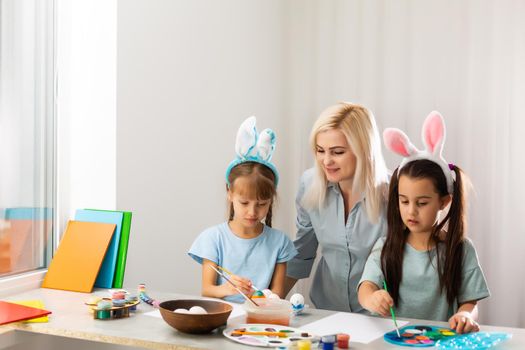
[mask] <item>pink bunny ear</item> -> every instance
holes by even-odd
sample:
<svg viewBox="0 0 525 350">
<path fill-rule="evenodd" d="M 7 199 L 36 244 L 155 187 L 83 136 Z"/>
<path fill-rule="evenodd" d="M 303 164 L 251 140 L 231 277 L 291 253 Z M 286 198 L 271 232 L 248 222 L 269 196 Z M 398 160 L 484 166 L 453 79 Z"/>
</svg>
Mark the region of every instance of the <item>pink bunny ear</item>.
<svg viewBox="0 0 525 350">
<path fill-rule="evenodd" d="M 445 138 L 445 127 L 444 120 L 441 114 L 436 111 L 432 111 L 427 117 L 423 125 L 422 131 L 422 135 L 423 141 L 426 146 L 428 150 L 431 154 L 436 154 L 440 155 L 442 150 Z"/>
<path fill-rule="evenodd" d="M 404 157 L 408 157 L 413 154 L 417 152 L 417 150 L 412 144 L 406 135 L 401 130 L 394 128 L 388 128 L 384 130 L 383 135 L 384 142 L 387 148 L 396 153 Z"/>
</svg>

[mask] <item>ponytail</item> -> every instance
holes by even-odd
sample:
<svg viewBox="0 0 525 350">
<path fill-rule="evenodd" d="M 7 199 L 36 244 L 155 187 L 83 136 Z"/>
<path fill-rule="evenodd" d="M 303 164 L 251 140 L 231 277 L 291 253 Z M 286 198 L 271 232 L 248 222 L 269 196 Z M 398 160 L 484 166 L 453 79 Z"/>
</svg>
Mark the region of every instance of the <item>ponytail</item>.
<svg viewBox="0 0 525 350">
<path fill-rule="evenodd" d="M 448 304 L 452 304 L 459 293 L 462 283 L 462 277 L 465 235 L 466 227 L 466 212 L 465 207 L 466 201 L 465 197 L 464 174 L 459 167 L 452 165 L 453 170 L 456 176 L 453 187 L 454 191 L 452 195 L 452 199 L 448 213 L 443 221 L 448 223 L 447 232 L 444 240 L 445 250 L 443 253 L 444 259 L 438 253 L 438 266 L 443 262 L 443 269 L 439 268 L 440 274 L 440 283 L 442 290 L 446 291 Z"/>
</svg>

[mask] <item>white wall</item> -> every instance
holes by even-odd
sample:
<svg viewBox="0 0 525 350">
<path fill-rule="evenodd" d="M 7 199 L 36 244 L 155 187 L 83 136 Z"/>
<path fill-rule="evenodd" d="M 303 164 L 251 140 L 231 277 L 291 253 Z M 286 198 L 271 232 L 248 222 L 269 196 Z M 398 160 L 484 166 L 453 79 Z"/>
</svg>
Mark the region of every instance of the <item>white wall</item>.
<svg viewBox="0 0 525 350">
<path fill-rule="evenodd" d="M 107 36 L 96 28 L 77 30 L 91 24 L 84 16 L 111 18 L 113 7 L 97 2 L 98 11 L 73 12 L 70 24 L 84 43 L 76 47 L 81 53 L 70 57 L 76 77 L 70 81 L 69 101 L 68 119 L 62 119 L 65 167 L 60 171 L 64 184 L 60 195 L 70 208 L 114 205 L 116 185 L 116 208 L 134 211 L 125 283 L 130 289 L 143 282 L 151 289 L 197 293 L 200 287 L 200 267 L 185 255 L 189 245 L 202 229 L 225 220 L 224 169 L 233 156 L 234 135 L 241 120 L 252 114 L 258 115 L 259 127 L 273 127 L 279 135 L 275 161 L 282 174 L 275 225 L 293 234 L 295 188 L 301 171 L 312 163 L 306 140 L 313 121 L 324 107 L 341 99 L 364 103 L 375 112 L 380 127 L 399 126 L 417 141 L 423 117 L 432 109 L 440 109 L 450 126 L 445 156 L 470 172 L 478 189 L 478 199 L 474 198 L 471 228 L 494 296 L 482 305 L 482 322 L 504 325 L 524 325 L 521 296 L 525 284 L 506 273 L 517 266 L 518 254 L 506 253 L 523 246 L 525 234 L 517 218 L 523 211 L 519 185 L 524 169 L 518 150 L 523 149 L 519 111 L 523 110 L 523 67 L 525 27 L 520 19 L 525 10 L 521 1 L 481 2 L 436 1 L 393 4 L 388 1 L 205 1 L 131 0 L 118 2 L 117 129 L 110 115 L 91 109 L 101 101 L 96 97 L 112 86 L 113 73 L 93 68 L 91 53 L 113 52 L 110 45 L 103 52 L 96 41 L 113 41 L 111 25 Z M 90 134 L 103 132 L 105 145 L 93 144 Z M 72 159 L 86 156 L 95 169 Z M 391 167 L 399 160 L 386 153 Z M 97 84 L 83 87 L 96 76 Z M 511 150 L 504 157 L 498 150 Z M 117 133 L 116 145 L 109 139 Z M 110 171 L 116 159 L 116 174 Z M 111 110 L 111 102 L 100 110 Z"/>
<path fill-rule="evenodd" d="M 83 208 L 115 209 L 116 201 L 116 22 L 116 0 L 73 1 L 65 0 L 56 0 L 57 72 L 58 85 L 57 91 L 57 179 L 59 232 L 62 233 L 68 220 L 74 219 L 75 209 Z"/>
<path fill-rule="evenodd" d="M 363 103 L 374 111 L 380 130 L 390 125 L 402 128 L 417 146 L 421 147 L 420 132 L 423 119 L 434 108 L 443 113 L 447 126 L 447 139 L 444 150 L 445 159 L 463 168 L 472 180 L 475 189 L 470 198 L 468 236 L 473 239 L 492 294 L 490 298 L 480 302 L 480 321 L 484 323 L 513 326 L 525 326 L 525 283 L 508 272 L 524 264 L 520 260 L 525 242 L 525 229 L 519 218 L 525 210 L 522 180 L 525 175 L 525 164 L 521 152 L 525 147 L 525 140 L 522 136 L 525 125 L 522 112 L 525 108 L 525 71 L 523 63 L 525 56 L 525 2 L 514 0 L 469 2 L 448 0 L 402 2 L 357 0 L 353 1 L 319 1 L 301 2 L 299 14 L 316 13 L 298 25 L 308 32 L 305 40 L 299 31 L 291 42 L 306 41 L 310 71 L 308 83 L 293 94 L 299 96 L 296 100 L 311 101 L 312 111 L 342 99 Z M 400 158 L 385 150 L 389 166 L 394 169 Z M 312 124 L 311 114 L 304 113 L 305 123 Z M 295 58 L 302 61 L 304 55 Z"/>
<path fill-rule="evenodd" d="M 125 282 L 131 288 L 142 282 L 150 289 L 194 293 L 200 292 L 200 266 L 189 258 L 186 253 L 194 239 L 203 229 L 226 220 L 226 203 L 224 177 L 225 169 L 234 156 L 234 141 L 238 125 L 248 116 L 257 115 L 259 128 L 271 127 L 277 132 L 277 148 L 273 159 L 279 169 L 283 169 L 279 190 L 280 199 L 274 226 L 288 230 L 293 226 L 293 194 L 297 178 L 289 175 L 284 166 L 292 161 L 285 152 L 289 145 L 285 102 L 287 86 L 285 27 L 285 7 L 282 1 L 204 1 L 134 0 L 118 2 L 117 200 L 118 208 L 134 211 Z"/>
</svg>

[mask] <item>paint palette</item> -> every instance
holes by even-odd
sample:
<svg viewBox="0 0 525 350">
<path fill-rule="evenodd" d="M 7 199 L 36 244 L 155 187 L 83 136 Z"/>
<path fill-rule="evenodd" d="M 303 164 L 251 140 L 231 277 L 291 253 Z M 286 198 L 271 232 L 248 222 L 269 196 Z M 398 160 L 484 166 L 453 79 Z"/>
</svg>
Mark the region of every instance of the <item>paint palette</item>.
<svg viewBox="0 0 525 350">
<path fill-rule="evenodd" d="M 438 341 L 452 338 L 457 335 L 455 331 L 449 328 L 421 325 L 411 325 L 399 329 L 401 336 L 399 338 L 395 330 L 384 335 L 384 340 L 389 343 L 397 345 L 413 347 L 430 347 L 435 346 Z"/>
<path fill-rule="evenodd" d="M 479 333 L 472 333 L 458 336 L 451 339 L 444 339 L 437 341 L 436 347 L 441 350 L 461 349 L 465 350 L 470 349 L 488 349 L 497 345 L 500 343 L 510 339 L 512 336 L 511 334 L 503 333 L 493 333 L 481 332 Z"/>
<path fill-rule="evenodd" d="M 264 347 L 285 347 L 295 340 L 303 340 L 307 339 L 312 341 L 318 341 L 319 337 L 299 329 L 271 324 L 242 324 L 226 328 L 223 332 L 224 336 L 233 341 L 246 345 Z"/>
</svg>

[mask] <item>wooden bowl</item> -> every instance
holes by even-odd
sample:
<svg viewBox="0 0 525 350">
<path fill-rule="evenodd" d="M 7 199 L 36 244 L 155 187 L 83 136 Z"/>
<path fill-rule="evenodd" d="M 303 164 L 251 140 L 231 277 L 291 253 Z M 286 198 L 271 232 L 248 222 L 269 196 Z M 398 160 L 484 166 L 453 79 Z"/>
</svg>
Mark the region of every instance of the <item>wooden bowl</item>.
<svg viewBox="0 0 525 350">
<path fill-rule="evenodd" d="M 229 316 L 233 309 L 231 305 L 223 302 L 210 300 L 185 299 L 163 301 L 159 305 L 159 310 L 164 321 L 174 328 L 181 332 L 193 334 L 203 334 L 208 333 L 218 327 L 226 324 Z M 188 310 L 194 306 L 199 306 L 205 309 L 209 313 L 205 314 L 194 314 L 178 313 L 172 312 L 176 309 L 183 308 Z"/>
</svg>

